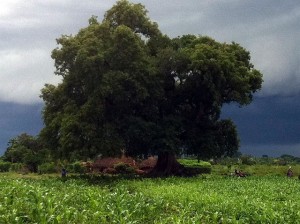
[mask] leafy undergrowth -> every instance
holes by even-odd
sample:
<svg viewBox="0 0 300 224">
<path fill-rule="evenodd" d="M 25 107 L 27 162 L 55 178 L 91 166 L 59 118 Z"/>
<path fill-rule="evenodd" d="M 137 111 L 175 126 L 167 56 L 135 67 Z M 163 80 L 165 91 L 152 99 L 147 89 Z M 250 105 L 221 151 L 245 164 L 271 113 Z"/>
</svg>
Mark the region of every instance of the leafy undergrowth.
<svg viewBox="0 0 300 224">
<path fill-rule="evenodd" d="M 241 178 L 207 175 L 192 178 L 138 179 L 131 179 L 90 176 L 82 177 L 71 177 L 64 179 L 52 177 L 42 177 L 38 179 L 6 176 L 0 176 L 0 223 L 127 223 L 265 223 L 297 223 L 300 219 L 300 208 L 299 199 L 300 182 L 296 179 L 290 179 L 281 176 L 257 177 Z"/>
</svg>

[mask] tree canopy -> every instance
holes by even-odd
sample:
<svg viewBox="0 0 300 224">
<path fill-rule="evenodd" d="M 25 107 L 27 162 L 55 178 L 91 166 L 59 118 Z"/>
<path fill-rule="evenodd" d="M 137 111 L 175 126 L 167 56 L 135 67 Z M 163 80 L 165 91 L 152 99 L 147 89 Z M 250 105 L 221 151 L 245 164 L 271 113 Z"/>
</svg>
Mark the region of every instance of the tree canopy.
<svg viewBox="0 0 300 224">
<path fill-rule="evenodd" d="M 6 161 L 14 163 L 21 163 L 26 164 L 29 170 L 33 172 L 37 172 L 38 168 L 38 165 L 47 162 L 51 159 L 50 156 L 50 152 L 46 149 L 43 146 L 42 142 L 36 137 L 34 137 L 25 133 L 23 133 L 16 137 L 11 139 L 8 143 L 8 147 L 6 151 L 3 156 L 3 160 Z"/>
<path fill-rule="evenodd" d="M 120 0 L 107 12 L 100 23 L 94 15 L 89 21 L 89 25 L 81 30 L 75 35 L 64 35 L 57 39 L 58 47 L 51 52 L 55 62 L 56 74 L 62 77 L 62 82 L 56 86 L 48 84 L 43 88 L 41 96 L 45 103 L 43 114 L 45 126 L 40 135 L 57 156 L 72 159 L 81 158 L 92 158 L 100 154 L 106 156 L 120 154 L 123 149 L 128 155 L 143 156 L 168 152 L 173 154 L 182 153 L 196 155 L 202 158 L 220 157 L 233 155 L 238 149 L 239 145 L 236 128 L 232 121 L 219 119 L 222 105 L 234 102 L 242 106 L 251 103 L 253 94 L 261 88 L 262 74 L 250 63 L 250 53 L 237 43 L 220 43 L 207 36 L 185 35 L 175 38 L 171 38 L 161 33 L 156 23 L 151 21 L 143 5 L 130 3 L 126 0 Z"/>
</svg>

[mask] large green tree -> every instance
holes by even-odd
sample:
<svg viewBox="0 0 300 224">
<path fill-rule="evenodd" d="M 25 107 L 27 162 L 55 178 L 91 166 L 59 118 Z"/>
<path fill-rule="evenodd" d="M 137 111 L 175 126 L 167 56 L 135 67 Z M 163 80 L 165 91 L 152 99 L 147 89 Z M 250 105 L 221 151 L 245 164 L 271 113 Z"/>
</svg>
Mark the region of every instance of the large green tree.
<svg viewBox="0 0 300 224">
<path fill-rule="evenodd" d="M 56 74 L 62 77 L 62 82 L 56 86 L 46 84 L 41 95 L 45 103 L 43 114 L 45 126 L 40 135 L 58 157 L 73 159 L 91 158 L 97 155 L 119 155 L 123 149 L 128 155 L 143 156 L 156 153 L 159 157 L 156 172 L 162 174 L 175 174 L 182 171 L 175 159 L 176 153 L 181 152 L 196 155 L 202 158 L 217 157 L 234 154 L 238 149 L 238 139 L 235 125 L 229 120 L 220 120 L 220 113 L 223 105 L 233 102 L 243 105 L 250 104 L 254 93 L 261 88 L 262 74 L 251 65 L 249 52 L 236 43 L 220 43 L 208 37 L 191 35 L 186 35 L 172 39 L 160 32 L 157 25 L 148 18 L 146 9 L 140 4 L 134 4 L 122 0 L 107 11 L 101 23 L 94 16 L 90 18 L 88 27 L 82 29 L 74 36 L 63 36 L 57 39 L 58 46 L 52 53 L 56 68 Z"/>
</svg>

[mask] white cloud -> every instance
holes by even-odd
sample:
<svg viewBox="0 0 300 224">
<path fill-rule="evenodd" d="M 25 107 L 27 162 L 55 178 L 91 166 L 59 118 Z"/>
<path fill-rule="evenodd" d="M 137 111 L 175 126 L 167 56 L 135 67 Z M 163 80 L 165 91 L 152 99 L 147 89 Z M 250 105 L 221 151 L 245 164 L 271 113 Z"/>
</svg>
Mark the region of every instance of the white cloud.
<svg viewBox="0 0 300 224">
<path fill-rule="evenodd" d="M 0 3 L 0 18 L 9 16 L 10 15 L 13 13 L 14 9 L 21 1 L 19 0 L 2 0 Z"/>
<path fill-rule="evenodd" d="M 300 48 L 292 38 L 287 36 L 283 37 L 270 36 L 258 38 L 251 46 L 254 64 L 260 69 L 264 75 L 264 82 L 261 94 L 268 95 L 287 95 L 294 94 L 299 92 L 300 79 L 299 66 L 300 56 L 299 54 Z"/>
<path fill-rule="evenodd" d="M 18 51 L 20 50 L 2 51 L 0 53 L 0 101 L 11 101 L 19 103 L 32 103 L 40 101 L 39 96 L 40 91 L 43 87 L 45 83 L 58 83 L 61 79 L 58 77 L 53 75 L 54 68 L 53 67 L 53 63 L 50 58 L 48 51 L 43 50 L 39 49 L 32 49 L 34 50 Z"/>
<path fill-rule="evenodd" d="M 299 91 L 298 87 L 300 83 L 299 73 L 300 49 L 298 45 L 300 37 L 300 6 L 297 0 L 290 0 L 274 2 L 270 0 L 263 1 L 257 0 L 250 1 L 228 0 L 207 0 L 203 1 L 193 0 L 186 2 L 179 0 L 149 1 L 145 0 L 134 0 L 134 2 L 142 2 L 148 10 L 150 18 L 157 22 L 164 33 L 173 37 L 189 33 L 194 34 L 209 35 L 219 41 L 236 41 L 250 51 L 254 65 L 263 72 L 265 80 L 261 94 L 265 95 L 282 94 L 292 94 Z M 57 82 L 58 78 L 53 74 L 54 68 L 50 53 L 55 46 L 55 39 L 64 34 L 77 33 L 80 28 L 86 26 L 91 15 L 98 15 L 101 21 L 104 14 L 116 1 L 112 0 L 103 1 L 89 0 L 85 1 L 77 0 L 0 0 L 0 7 L 0 100 L 27 103 L 39 101 L 38 95 L 44 83 Z"/>
<path fill-rule="evenodd" d="M 193 5 L 180 2 L 173 5 L 171 12 L 166 16 L 159 15 L 158 18 L 162 17 L 163 24 L 163 28 L 169 35 L 174 36 L 190 33 L 195 34 L 208 35 L 222 42 L 229 42 L 233 41 L 237 42 L 250 51 L 253 63 L 256 68 L 262 71 L 264 78 L 263 88 L 259 95 L 289 95 L 299 93 L 300 77 L 299 69 L 300 53 L 300 47 L 299 43 L 300 35 L 300 5 L 295 1 L 278 1 L 276 4 L 270 1 L 227 1 L 218 0 L 214 1 L 199 1 Z M 160 14 L 157 11 L 154 16 Z"/>
<path fill-rule="evenodd" d="M 0 28 L 1 32 L 0 41 L 0 101 L 21 103 L 24 104 L 36 103 L 42 101 L 39 97 L 41 88 L 47 83 L 59 83 L 60 77 L 54 75 L 54 63 L 50 56 L 52 51 L 56 46 L 55 38 L 59 37 L 63 34 L 67 34 L 76 33 L 82 27 L 87 25 L 89 17 L 97 12 L 97 6 L 99 6 L 100 12 L 103 7 L 108 7 L 107 3 L 103 4 L 99 2 L 91 1 L 67 0 L 63 1 L 53 0 L 33 0 L 23 1 L 19 0 L 7 1 L 0 1 Z"/>
</svg>

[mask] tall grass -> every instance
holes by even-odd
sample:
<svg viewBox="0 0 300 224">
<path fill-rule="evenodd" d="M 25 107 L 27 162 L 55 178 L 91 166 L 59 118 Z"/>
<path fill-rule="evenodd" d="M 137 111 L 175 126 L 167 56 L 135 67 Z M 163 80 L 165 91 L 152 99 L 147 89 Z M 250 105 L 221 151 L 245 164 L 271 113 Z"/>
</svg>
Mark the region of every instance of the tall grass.
<svg viewBox="0 0 300 224">
<path fill-rule="evenodd" d="M 246 178 L 224 177 L 209 175 L 190 178 L 140 179 L 129 179 L 89 176 L 63 179 L 51 177 L 34 178 L 22 178 L 1 175 L 0 180 L 0 223 L 125 223 L 232 223 L 297 223 L 300 219 L 300 197 L 299 193 L 300 183 L 295 177 L 290 179 L 283 176 L 251 177 Z"/>
</svg>

